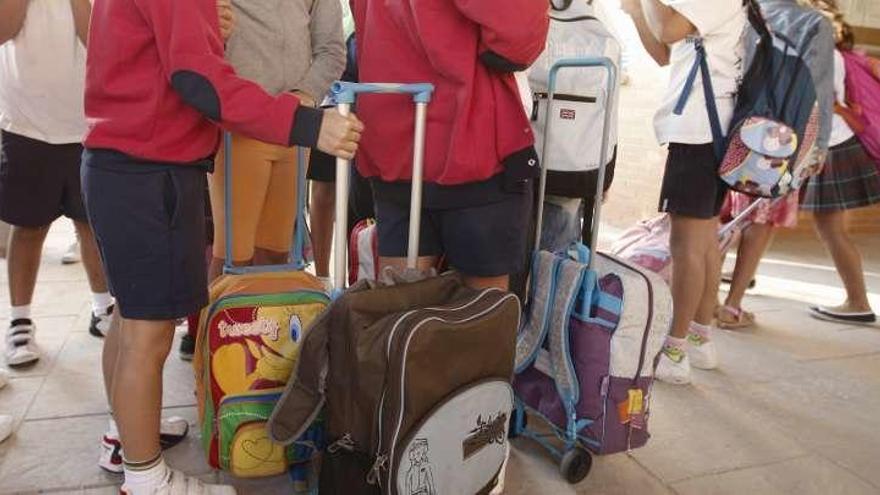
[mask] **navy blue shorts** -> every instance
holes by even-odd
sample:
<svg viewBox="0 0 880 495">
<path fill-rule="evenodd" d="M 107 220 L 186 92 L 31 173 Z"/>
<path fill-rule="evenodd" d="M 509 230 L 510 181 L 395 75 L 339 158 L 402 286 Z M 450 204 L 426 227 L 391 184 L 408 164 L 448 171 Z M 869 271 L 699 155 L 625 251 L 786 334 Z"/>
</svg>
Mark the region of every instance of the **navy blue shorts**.
<svg viewBox="0 0 880 495">
<path fill-rule="evenodd" d="M 423 208 L 420 236 L 420 256 L 444 256 L 450 267 L 468 276 L 481 277 L 495 277 L 521 272 L 525 266 L 527 239 L 532 209 L 533 195 L 530 187 L 528 191 L 505 194 L 501 201 L 476 206 L 444 208 Z M 405 257 L 407 253 L 409 224 L 409 205 L 383 199 L 376 194 L 375 201 L 378 235 L 378 254 L 383 257 Z"/>
<path fill-rule="evenodd" d="M 659 211 L 691 218 L 710 219 L 719 215 L 729 188 L 718 176 L 718 164 L 712 143 L 696 145 L 672 143 L 669 146 L 669 151 L 661 190 Z"/>
<path fill-rule="evenodd" d="M 86 149 L 83 154 L 82 183 L 86 209 L 100 249 L 109 284 L 123 318 L 138 320 L 171 320 L 192 314 L 206 305 L 208 297 L 205 263 L 205 206 L 206 172 L 211 164 L 211 160 L 183 165 L 151 162 L 136 159 L 115 151 Z"/>
<path fill-rule="evenodd" d="M 0 219 L 12 225 L 33 228 L 47 226 L 63 215 L 76 221 L 86 222 L 86 213 L 83 205 L 80 183 L 80 168 L 82 149 L 81 144 L 52 144 L 2 130 L 2 147 L 0 151 Z"/>
</svg>

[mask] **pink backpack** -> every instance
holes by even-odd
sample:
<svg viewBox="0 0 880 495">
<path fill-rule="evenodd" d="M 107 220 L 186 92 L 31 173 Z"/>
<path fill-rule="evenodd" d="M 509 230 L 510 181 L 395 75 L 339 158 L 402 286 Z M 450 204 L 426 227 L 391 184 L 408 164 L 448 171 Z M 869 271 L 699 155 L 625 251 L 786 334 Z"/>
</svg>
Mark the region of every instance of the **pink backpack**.
<svg viewBox="0 0 880 495">
<path fill-rule="evenodd" d="M 671 267 L 672 261 L 669 246 L 671 223 L 669 215 L 663 214 L 654 218 L 641 221 L 623 233 L 613 245 L 610 251 L 613 255 L 660 275 L 663 280 L 669 283 L 671 276 Z"/>
<path fill-rule="evenodd" d="M 847 122 L 851 126 L 867 152 L 880 165 L 880 60 L 872 58 L 863 53 L 854 51 L 842 51 L 846 67 L 846 98 L 849 111 L 842 114 Z"/>
</svg>

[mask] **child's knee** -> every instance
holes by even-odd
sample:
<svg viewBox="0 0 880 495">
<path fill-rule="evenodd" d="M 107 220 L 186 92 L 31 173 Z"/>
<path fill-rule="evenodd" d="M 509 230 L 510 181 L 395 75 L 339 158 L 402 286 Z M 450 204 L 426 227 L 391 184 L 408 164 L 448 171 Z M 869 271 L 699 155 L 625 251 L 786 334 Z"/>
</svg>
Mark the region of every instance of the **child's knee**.
<svg viewBox="0 0 880 495">
<path fill-rule="evenodd" d="M 155 329 L 129 328 L 124 329 L 119 352 L 119 360 L 129 366 L 134 366 L 140 369 L 161 369 L 169 353 L 173 337 L 173 331 L 164 331 L 164 327 L 174 328 L 163 323 L 157 323 Z"/>
</svg>

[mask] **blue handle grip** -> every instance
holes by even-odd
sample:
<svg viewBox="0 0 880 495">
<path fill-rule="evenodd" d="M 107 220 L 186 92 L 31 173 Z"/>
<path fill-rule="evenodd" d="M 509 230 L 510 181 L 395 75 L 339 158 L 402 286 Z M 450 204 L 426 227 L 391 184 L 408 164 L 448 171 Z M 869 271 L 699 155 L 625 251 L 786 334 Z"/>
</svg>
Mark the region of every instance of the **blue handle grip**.
<svg viewBox="0 0 880 495">
<path fill-rule="evenodd" d="M 602 67 L 606 68 L 609 73 L 612 74 L 612 78 L 616 76 L 616 67 L 612 61 L 606 57 L 582 57 L 578 58 L 567 58 L 556 61 L 551 68 L 549 74 L 548 86 L 555 89 L 557 75 L 560 69 L 565 68 L 575 68 Z"/>
<path fill-rule="evenodd" d="M 337 81 L 332 86 L 330 91 L 333 101 L 337 104 L 353 104 L 358 94 L 401 94 L 412 95 L 414 103 L 429 103 L 435 87 L 429 83 L 402 84 L 400 83 L 356 83 Z"/>
</svg>

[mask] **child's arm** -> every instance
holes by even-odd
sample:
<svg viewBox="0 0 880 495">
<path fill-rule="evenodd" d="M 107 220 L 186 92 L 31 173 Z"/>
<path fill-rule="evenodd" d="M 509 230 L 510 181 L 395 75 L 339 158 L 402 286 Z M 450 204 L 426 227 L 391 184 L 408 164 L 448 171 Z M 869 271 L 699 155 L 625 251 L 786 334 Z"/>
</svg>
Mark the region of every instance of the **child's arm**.
<svg viewBox="0 0 880 495">
<path fill-rule="evenodd" d="M 544 50 L 549 26 L 548 2 L 544 0 L 453 0 L 459 11 L 466 17 L 481 26 L 481 39 L 484 49 L 480 55 L 481 60 L 487 65 L 513 72 L 524 70 L 532 64 Z"/>
<path fill-rule="evenodd" d="M 637 29 L 638 34 L 643 45 L 648 53 L 660 66 L 665 66 L 669 64 L 670 58 L 670 47 L 657 38 L 649 25 L 641 4 L 641 0 L 623 0 L 623 10 L 631 16 Z"/>
<path fill-rule="evenodd" d="M 26 14 L 29 0 L 4 0 L 0 2 L 0 45 L 12 40 L 22 28 Z"/>
<path fill-rule="evenodd" d="M 350 158 L 355 152 L 362 127 L 356 117 L 344 118 L 334 111 L 326 112 L 300 105 L 298 99 L 290 93 L 272 97 L 255 83 L 239 77 L 223 57 L 223 45 L 220 37 L 217 7 L 214 0 L 133 0 L 152 29 L 159 53 L 160 63 L 170 84 L 184 101 L 212 121 L 227 129 L 263 141 L 284 146 L 297 145 L 315 147 L 334 155 Z"/>
<path fill-rule="evenodd" d="M 667 45 L 671 45 L 684 39 L 691 34 L 697 34 L 698 30 L 691 21 L 672 7 L 665 4 L 659 0 L 641 0 L 642 10 L 648 26 L 656 39 Z"/>
</svg>

